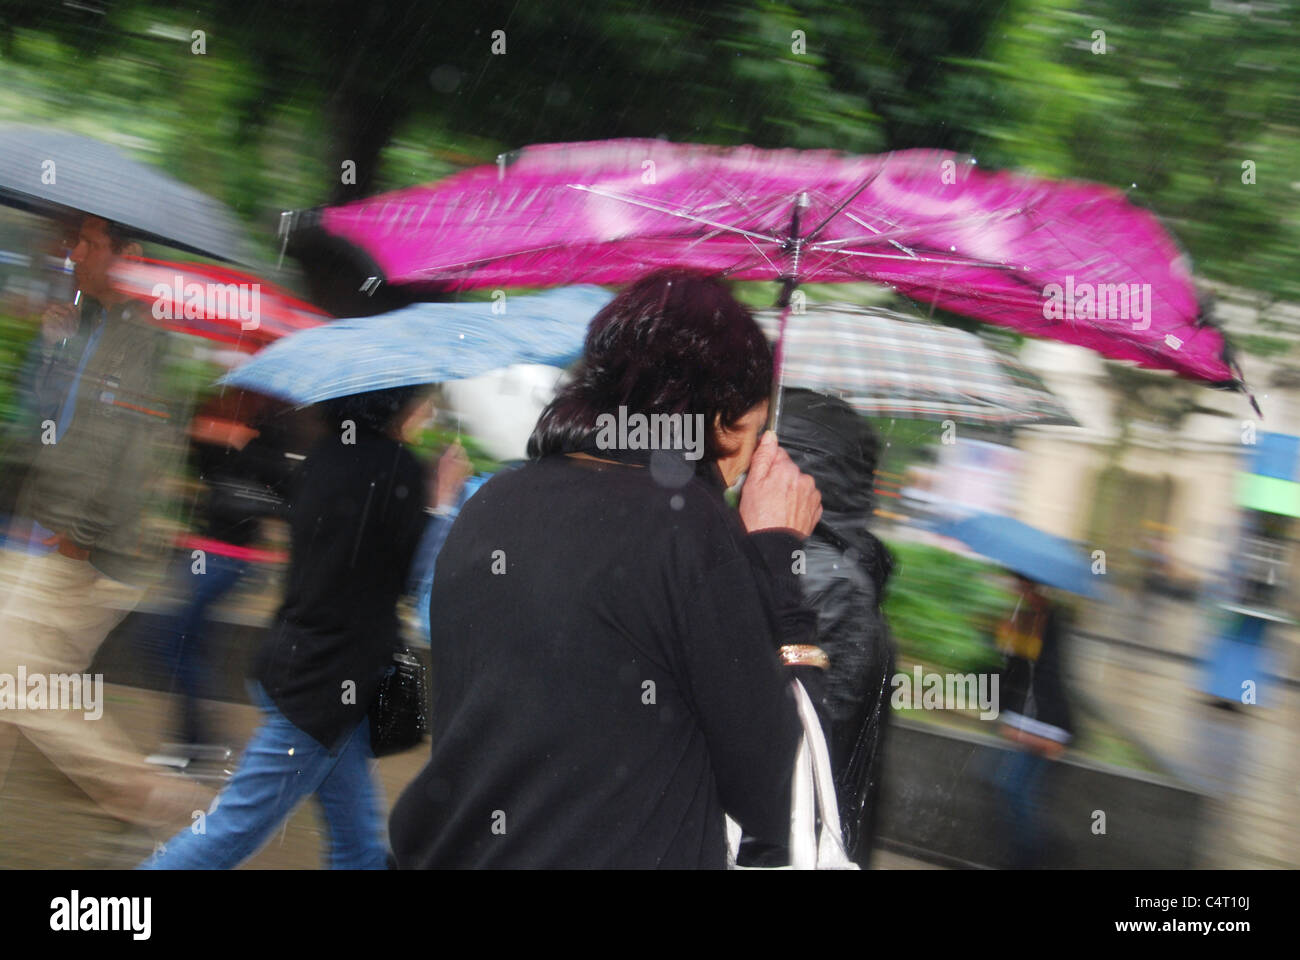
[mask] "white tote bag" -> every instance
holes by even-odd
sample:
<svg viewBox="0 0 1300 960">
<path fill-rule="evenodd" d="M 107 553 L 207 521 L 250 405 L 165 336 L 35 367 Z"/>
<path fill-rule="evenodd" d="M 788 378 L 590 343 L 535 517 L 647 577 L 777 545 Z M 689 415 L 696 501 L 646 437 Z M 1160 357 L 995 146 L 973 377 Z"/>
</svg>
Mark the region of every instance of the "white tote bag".
<svg viewBox="0 0 1300 960">
<path fill-rule="evenodd" d="M 789 851 L 790 865 L 779 869 L 856 870 L 860 868 L 848 856 L 844 849 L 829 753 L 821 726 L 810 697 L 798 679 L 791 681 L 803 732 L 796 755 L 793 775 Z M 728 869 L 747 869 L 735 866 L 743 829 L 729 815 L 727 819 Z"/>
</svg>

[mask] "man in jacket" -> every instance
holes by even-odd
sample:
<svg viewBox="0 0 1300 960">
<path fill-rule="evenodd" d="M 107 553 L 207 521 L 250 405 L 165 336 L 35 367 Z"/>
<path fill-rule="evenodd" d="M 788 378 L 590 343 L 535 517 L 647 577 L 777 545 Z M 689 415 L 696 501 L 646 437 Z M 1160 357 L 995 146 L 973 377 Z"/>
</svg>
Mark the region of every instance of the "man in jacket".
<svg viewBox="0 0 1300 960">
<path fill-rule="evenodd" d="M 4 780 L 19 730 L 114 817 L 152 827 L 163 827 L 206 805 L 204 792 L 152 772 L 101 709 L 85 709 L 84 692 L 98 685 L 85 674 L 105 637 L 139 602 L 162 554 L 161 535 L 146 533 L 144 518 L 147 495 L 159 477 L 178 417 L 163 397 L 161 378 L 167 335 L 145 321 L 147 306 L 130 301 L 114 289 L 108 276 L 120 257 L 141 253 L 119 227 L 98 217 L 85 216 L 70 244 L 82 305 L 53 304 L 42 317 L 42 352 L 31 389 L 40 420 L 26 486 L 19 498 L 18 513 L 32 522 L 26 552 L 9 550 L 0 602 L 0 682 L 7 680 L 16 697 L 0 699 L 0 782 Z M 67 698 L 37 697 L 34 691 L 68 685 L 79 674 L 84 702 L 70 709 Z M 26 690 L 13 685 L 24 675 Z"/>
</svg>

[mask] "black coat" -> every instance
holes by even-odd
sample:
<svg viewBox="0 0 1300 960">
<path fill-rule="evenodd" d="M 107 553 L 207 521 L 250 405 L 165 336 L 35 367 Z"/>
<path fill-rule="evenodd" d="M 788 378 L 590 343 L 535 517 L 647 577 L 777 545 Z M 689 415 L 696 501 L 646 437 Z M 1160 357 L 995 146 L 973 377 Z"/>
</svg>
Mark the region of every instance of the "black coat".
<svg viewBox="0 0 1300 960">
<path fill-rule="evenodd" d="M 1004 720 L 1033 733 L 1066 743 L 1074 734 L 1073 714 L 1065 682 L 1063 641 L 1067 633 L 1067 618 L 1059 606 L 1051 605 L 1048 610 L 1042 636 L 1041 648 L 1036 659 L 1006 654 L 999 682 L 1000 707 Z"/>
<path fill-rule="evenodd" d="M 889 715 L 890 678 L 894 669 L 894 648 L 881 605 L 893 562 L 885 546 L 866 527 L 872 513 L 876 442 L 867 422 L 840 400 L 803 390 L 787 390 L 780 432 L 782 444 L 800 469 L 814 477 L 823 501 L 823 519 L 806 544 L 806 570 L 800 578 L 805 600 L 817 613 L 817 641 L 831 660 L 818 706 L 828 740 L 846 849 L 855 861 L 865 864 L 871 845 L 882 764 L 881 754 Z"/>
<path fill-rule="evenodd" d="M 724 810 L 755 836 L 783 843 L 789 831 L 790 779 L 800 726 L 777 650 L 782 643 L 811 641 L 814 616 L 802 606 L 790 556 L 801 544 L 789 532 L 746 533 L 716 485 L 665 466 L 597 463 L 554 455 L 492 478 L 464 506 L 438 558 L 430 608 L 433 703 L 431 760 L 397 801 L 390 822 L 391 844 L 398 867 L 725 867 Z M 604 450 L 601 455 L 637 462 L 635 454 Z"/>
<path fill-rule="evenodd" d="M 330 749 L 366 717 L 382 676 L 400 639 L 397 606 L 423 529 L 425 496 L 422 466 L 399 441 L 360 426 L 351 445 L 330 434 L 312 448 L 298 475 L 288 512 L 291 534 L 291 554 L 284 599 L 254 671 L 279 710 L 299 728 Z"/>
</svg>

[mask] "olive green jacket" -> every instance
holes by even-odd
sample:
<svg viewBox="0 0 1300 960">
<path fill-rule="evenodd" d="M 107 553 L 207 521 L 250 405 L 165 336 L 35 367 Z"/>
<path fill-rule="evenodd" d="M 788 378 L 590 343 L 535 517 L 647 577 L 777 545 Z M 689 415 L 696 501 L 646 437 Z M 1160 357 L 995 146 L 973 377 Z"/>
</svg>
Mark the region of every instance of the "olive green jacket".
<svg viewBox="0 0 1300 960">
<path fill-rule="evenodd" d="M 104 326 L 78 381 L 72 415 L 64 425 L 48 417 L 36 427 L 41 432 L 18 511 L 89 551 L 89 562 L 106 575 L 123 582 L 145 585 L 158 573 L 167 546 L 161 525 L 144 523 L 147 510 L 162 497 L 162 486 L 181 450 L 183 420 L 177 402 L 164 397 L 164 368 L 170 337 L 147 321 L 144 304 L 129 302 L 108 309 L 102 320 L 91 320 L 76 339 L 82 345 L 98 322 Z M 66 368 L 81 359 L 81 348 L 67 358 L 52 357 L 55 351 L 46 349 L 35 387 L 53 379 L 59 385 L 58 410 L 62 410 L 72 378 Z M 62 364 L 61 378 L 50 373 Z"/>
</svg>

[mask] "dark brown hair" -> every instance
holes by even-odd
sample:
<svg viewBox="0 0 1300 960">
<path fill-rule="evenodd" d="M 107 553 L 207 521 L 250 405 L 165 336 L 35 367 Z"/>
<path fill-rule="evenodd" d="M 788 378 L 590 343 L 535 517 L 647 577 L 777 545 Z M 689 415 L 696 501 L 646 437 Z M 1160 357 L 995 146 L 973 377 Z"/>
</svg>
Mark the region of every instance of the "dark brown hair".
<svg viewBox="0 0 1300 960">
<path fill-rule="evenodd" d="M 747 308 L 735 299 L 723 280 L 694 270 L 669 267 L 647 275 L 625 290 L 598 313 L 589 326 L 583 355 L 572 379 L 542 413 L 527 446 L 530 458 L 577 451 L 589 446 L 600 415 L 625 406 L 629 414 L 702 414 L 706 427 L 704 462 L 718 459 L 714 420 L 730 428 L 748 411 L 769 396 L 774 371 L 771 347 Z"/>
</svg>

